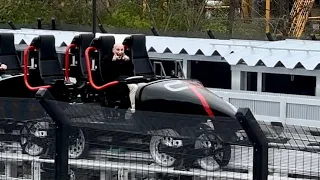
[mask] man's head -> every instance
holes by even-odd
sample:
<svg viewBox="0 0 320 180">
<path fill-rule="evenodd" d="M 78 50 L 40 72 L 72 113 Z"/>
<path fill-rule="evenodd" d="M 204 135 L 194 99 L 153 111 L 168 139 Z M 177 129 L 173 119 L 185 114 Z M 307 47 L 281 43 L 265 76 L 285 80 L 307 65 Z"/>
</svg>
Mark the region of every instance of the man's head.
<svg viewBox="0 0 320 180">
<path fill-rule="evenodd" d="M 123 56 L 124 54 L 124 45 L 119 43 L 115 44 L 114 43 L 113 49 L 113 53 L 118 56 Z"/>
</svg>

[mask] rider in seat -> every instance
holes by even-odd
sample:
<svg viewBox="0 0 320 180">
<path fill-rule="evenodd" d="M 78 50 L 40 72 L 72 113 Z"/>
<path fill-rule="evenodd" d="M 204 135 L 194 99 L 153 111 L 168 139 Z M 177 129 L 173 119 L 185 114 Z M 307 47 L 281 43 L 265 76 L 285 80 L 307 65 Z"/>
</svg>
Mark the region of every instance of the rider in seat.
<svg viewBox="0 0 320 180">
<path fill-rule="evenodd" d="M 134 68 L 132 63 L 129 57 L 124 53 L 125 49 L 124 50 L 124 45 L 120 44 L 115 44 L 113 48 L 113 57 L 111 63 L 113 64 L 111 65 L 112 69 L 111 69 L 113 77 L 110 77 L 114 80 L 119 79 L 123 79 L 129 77 L 134 76 Z M 131 103 L 131 107 L 130 111 L 127 111 L 126 116 L 126 118 L 130 118 L 131 114 L 135 112 L 135 95 L 138 88 L 138 86 L 142 85 L 144 83 L 140 83 L 138 84 L 127 84 L 127 85 L 129 89 L 129 98 Z"/>
</svg>

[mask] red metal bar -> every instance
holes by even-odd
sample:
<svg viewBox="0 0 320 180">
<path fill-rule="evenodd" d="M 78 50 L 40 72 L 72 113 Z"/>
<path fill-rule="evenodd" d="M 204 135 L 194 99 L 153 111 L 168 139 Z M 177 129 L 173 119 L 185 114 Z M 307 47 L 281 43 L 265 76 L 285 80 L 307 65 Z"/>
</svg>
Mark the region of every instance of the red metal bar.
<svg viewBox="0 0 320 180">
<path fill-rule="evenodd" d="M 113 81 L 108 83 L 101 86 L 97 86 L 94 82 L 92 77 L 91 66 L 89 53 L 92 51 L 98 50 L 94 47 L 88 47 L 85 52 L 86 65 L 88 73 L 88 77 L 89 83 L 94 89 L 98 90 L 102 90 L 111 86 L 116 85 L 120 82 L 118 81 Z"/>
<path fill-rule="evenodd" d="M 51 87 L 50 85 L 42 86 L 33 87 L 29 84 L 28 79 L 28 65 L 29 55 L 29 51 L 32 51 L 36 49 L 34 46 L 28 46 L 24 51 L 24 82 L 27 88 L 32 91 L 36 91 L 40 89 L 41 88 L 43 88 L 47 89 Z"/>
<path fill-rule="evenodd" d="M 69 75 L 70 69 L 69 71 L 70 65 L 70 60 L 69 53 L 70 49 L 77 47 L 77 45 L 75 44 L 71 44 L 67 46 L 65 53 L 65 75 L 66 81 L 70 82 L 68 81 L 70 81 L 69 79 Z"/>
</svg>

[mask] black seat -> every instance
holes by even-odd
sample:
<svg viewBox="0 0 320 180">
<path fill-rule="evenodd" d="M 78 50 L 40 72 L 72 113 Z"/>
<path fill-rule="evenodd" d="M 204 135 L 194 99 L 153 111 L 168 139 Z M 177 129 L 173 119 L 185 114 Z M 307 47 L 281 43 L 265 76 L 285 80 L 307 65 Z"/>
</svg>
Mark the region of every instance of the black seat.
<svg viewBox="0 0 320 180">
<path fill-rule="evenodd" d="M 98 51 L 98 73 L 100 76 L 102 82 L 105 83 L 107 83 L 111 81 L 113 81 L 109 79 L 110 75 L 110 71 L 109 71 L 111 67 L 107 67 L 108 61 L 111 61 L 113 56 L 113 54 L 112 50 L 115 43 L 115 39 L 114 36 L 100 36 L 100 37 L 93 40 L 91 46 L 96 47 Z"/>
<path fill-rule="evenodd" d="M 76 44 L 78 48 L 76 49 L 72 49 L 71 52 L 75 54 L 75 59 L 77 64 L 76 69 L 77 69 L 77 73 L 72 73 L 72 70 L 71 72 L 75 77 L 77 80 L 78 81 L 86 81 L 87 79 L 88 72 L 87 71 L 85 57 L 85 50 L 89 47 L 91 43 L 94 38 L 94 35 L 92 34 L 82 34 L 75 36 L 76 37 L 72 40 L 71 44 Z"/>
<path fill-rule="evenodd" d="M 5 64 L 7 65 L 7 69 L 4 73 L 9 74 L 13 75 L 22 73 L 22 71 L 21 62 L 15 47 L 14 40 L 14 35 L 11 33 L 1 33 L 0 36 L 0 63 Z"/>
<path fill-rule="evenodd" d="M 133 61 L 134 67 L 134 71 L 136 76 L 143 76 L 151 78 L 155 78 L 155 73 L 149 58 L 148 53 L 146 47 L 146 39 L 145 35 L 141 34 L 135 34 L 125 39 L 123 44 L 128 46 L 130 50 L 129 49 L 130 56 Z"/>
<path fill-rule="evenodd" d="M 61 81 L 64 82 L 64 73 L 62 69 L 62 66 L 58 58 L 58 55 L 56 51 L 55 44 L 55 37 L 52 35 L 41 35 L 35 38 L 34 38 L 30 45 L 35 47 L 38 51 L 38 65 L 40 76 L 43 81 L 44 84 L 47 85 L 53 84 L 57 82 L 57 81 Z"/>
</svg>

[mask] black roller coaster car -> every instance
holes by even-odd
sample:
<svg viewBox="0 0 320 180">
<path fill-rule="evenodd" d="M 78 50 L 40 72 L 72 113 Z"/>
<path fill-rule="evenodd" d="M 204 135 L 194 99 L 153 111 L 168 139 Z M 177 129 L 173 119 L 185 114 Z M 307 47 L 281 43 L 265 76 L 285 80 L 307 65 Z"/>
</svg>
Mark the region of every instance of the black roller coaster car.
<svg viewBox="0 0 320 180">
<path fill-rule="evenodd" d="M 139 150 L 150 152 L 151 156 L 156 163 L 162 166 L 173 166 L 180 165 L 187 160 L 206 170 L 214 170 L 228 164 L 231 156 L 231 148 L 230 143 L 238 141 L 242 138 L 240 126 L 235 116 L 237 109 L 205 88 L 200 82 L 195 80 L 174 78 L 170 79 L 163 79 L 157 78 L 150 62 L 146 48 L 146 39 L 144 35 L 132 35 L 126 38 L 123 43 L 127 48 L 126 54 L 131 58 L 134 68 L 134 77 L 113 81 L 107 80 L 111 73 L 105 70 L 113 67 L 102 68 L 107 64 L 102 57 L 113 55 L 112 50 L 115 40 L 113 36 L 101 36 L 96 38 L 91 34 L 81 34 L 75 37 L 71 44 L 66 48 L 65 59 L 59 60 L 55 47 L 55 38 L 51 35 L 42 35 L 33 39 L 30 45 L 25 49 L 23 63 L 21 63 L 14 46 L 13 34 L 0 34 L 0 62 L 9 65 L 6 73 L 12 75 L 0 80 L 0 87 L 7 87 L 0 89 L 0 97 L 33 97 L 40 88 L 48 89 L 56 101 L 70 120 L 71 130 L 69 154 L 71 158 L 79 158 L 87 153 L 89 142 L 101 141 L 95 144 L 108 146 L 113 144 L 117 145 L 124 144 L 127 148 L 131 145 L 137 146 L 137 141 L 130 141 L 131 137 L 136 137 L 143 140 L 147 147 Z M 53 141 L 54 127 L 50 128 L 50 123 L 40 121 L 45 115 L 40 113 L 32 115 L 21 124 L 21 145 L 25 153 L 36 156 L 43 154 L 49 149 Z M 130 107 L 127 84 L 143 82 L 146 84 L 139 87 L 136 96 L 136 111 L 129 120 L 125 118 L 125 112 Z M 5 119 L 7 131 L 16 125 L 9 124 L 15 120 Z M 111 137 L 112 140 L 107 142 L 101 137 Z M 69 81 L 72 76 L 77 82 Z M 23 64 L 23 73 L 20 65 Z M 14 89 L 20 88 L 18 92 Z"/>
<path fill-rule="evenodd" d="M 64 110 L 73 124 L 74 142 L 71 138 L 70 157 L 77 158 L 86 153 L 88 142 L 96 140 L 103 136 L 111 136 L 113 141 L 108 143 L 122 144 L 120 143 L 135 144 L 129 141 L 130 137 L 139 137 L 150 144 L 147 149 L 156 163 L 162 166 L 176 166 L 186 159 L 190 159 L 204 169 L 213 170 L 228 164 L 231 156 L 231 146 L 227 143 L 239 140 L 237 133 L 241 128 L 235 116 L 236 110 L 233 106 L 208 90 L 198 81 L 189 79 L 160 79 L 156 77 L 148 56 L 145 44 L 146 40 L 145 35 L 132 35 L 126 38 L 123 43 L 129 49 L 125 52 L 131 59 L 134 66 L 134 77 L 108 82 L 109 71 L 102 71 L 102 65 L 107 64 L 102 57 L 113 55 L 112 50 L 115 40 L 113 36 L 102 36 L 95 38 L 88 34 L 83 34 L 76 37 L 72 43 L 67 49 L 64 63 L 60 62 L 56 53 L 54 35 L 42 35 L 34 39 L 24 53 L 24 81 L 27 88 L 31 91 L 36 91 L 41 88 L 48 89 L 57 102 L 70 102 L 79 95 L 84 103 L 64 103 Z M 147 83 L 138 89 L 136 96 L 136 111 L 129 120 L 125 118 L 125 111 L 130 107 L 127 84 L 140 82 Z M 28 139 L 39 145 L 43 150 L 47 148 L 49 142 L 45 139 L 35 140 Z M 31 53 L 34 60 L 35 67 L 29 74 L 28 65 Z M 69 83 L 69 77 L 73 77 L 78 81 L 75 83 Z M 91 114 L 89 110 L 96 108 L 95 115 Z M 74 54 L 75 58 L 70 62 L 70 53 Z M 79 114 L 68 114 L 68 109 Z M 38 153 L 28 153 L 38 155 L 45 151 L 38 151 Z M 62 64 L 65 64 L 65 73 L 63 73 Z M 121 140 L 117 137 L 121 133 Z M 49 129 L 47 134 L 52 134 Z M 87 135 L 94 132 L 94 135 Z"/>
</svg>

